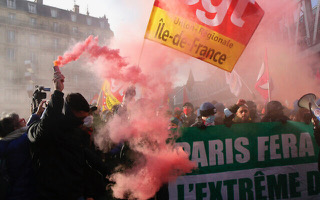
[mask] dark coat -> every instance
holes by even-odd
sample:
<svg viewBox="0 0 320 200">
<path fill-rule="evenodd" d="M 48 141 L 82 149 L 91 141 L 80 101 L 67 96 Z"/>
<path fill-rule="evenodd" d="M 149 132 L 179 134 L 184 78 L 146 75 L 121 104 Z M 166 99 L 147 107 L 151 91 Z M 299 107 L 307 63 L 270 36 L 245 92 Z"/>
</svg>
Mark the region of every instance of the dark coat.
<svg viewBox="0 0 320 200">
<path fill-rule="evenodd" d="M 32 166 L 31 158 L 29 146 L 30 142 L 27 137 L 26 128 L 14 131 L 17 133 L 12 133 L 8 134 L 9 139 L 6 137 L 0 140 L 0 158 L 2 159 L 4 158 L 6 162 L 5 162 L 9 179 L 10 186 L 7 192 L 6 200 L 31 200 L 35 198 L 35 178 L 34 172 Z"/>
<path fill-rule="evenodd" d="M 68 118 L 62 114 L 62 109 L 64 104 L 63 93 L 56 90 L 52 96 L 44 115 L 40 122 L 31 125 L 28 132 L 28 136 L 31 142 L 31 151 L 33 155 L 33 160 L 36 170 L 37 187 L 39 196 L 39 199 L 61 199 L 75 200 L 85 195 L 85 171 L 87 163 L 96 169 L 99 168 L 100 172 L 104 170 L 101 161 L 88 149 L 89 141 L 88 134 L 79 127 L 72 119 Z"/>
<path fill-rule="evenodd" d="M 181 117 L 182 125 L 182 127 L 190 127 L 196 122 L 197 116 L 197 114 L 196 116 L 193 112 L 190 116 L 186 116 L 184 113 Z"/>
</svg>

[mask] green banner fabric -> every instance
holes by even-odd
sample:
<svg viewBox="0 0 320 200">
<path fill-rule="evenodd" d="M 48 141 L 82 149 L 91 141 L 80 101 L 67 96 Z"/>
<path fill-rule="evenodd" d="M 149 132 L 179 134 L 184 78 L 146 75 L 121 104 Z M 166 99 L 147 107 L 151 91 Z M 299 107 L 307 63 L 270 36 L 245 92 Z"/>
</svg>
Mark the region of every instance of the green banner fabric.
<svg viewBox="0 0 320 200">
<path fill-rule="evenodd" d="M 223 125 L 208 127 L 203 130 L 196 128 L 190 128 L 182 129 L 182 136 L 176 140 L 176 145 L 182 147 L 190 155 L 189 159 L 197 163 L 198 168 L 191 173 L 180 177 L 174 182 L 169 183 L 169 193 L 170 199 L 177 200 L 200 200 L 205 199 L 212 200 L 237 199 L 244 200 L 257 199 L 261 200 L 266 199 L 320 199 L 320 174 L 317 169 L 318 157 L 318 147 L 314 138 L 312 126 L 297 122 L 289 121 L 285 124 L 279 122 L 265 123 L 235 124 L 229 128 Z"/>
</svg>

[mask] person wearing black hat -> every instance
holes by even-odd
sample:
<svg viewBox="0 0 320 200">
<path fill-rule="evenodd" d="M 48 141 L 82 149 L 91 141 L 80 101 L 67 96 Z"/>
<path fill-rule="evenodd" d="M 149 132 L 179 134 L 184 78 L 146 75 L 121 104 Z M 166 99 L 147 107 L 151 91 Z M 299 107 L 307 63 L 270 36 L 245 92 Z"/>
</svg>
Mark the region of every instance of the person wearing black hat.
<svg viewBox="0 0 320 200">
<path fill-rule="evenodd" d="M 186 102 L 185 104 L 184 102 L 183 109 L 183 113 L 181 117 L 182 125 L 182 127 L 191 127 L 191 125 L 195 123 L 197 117 L 194 113 L 194 108 L 193 104 L 189 103 L 191 102 Z"/>
<path fill-rule="evenodd" d="M 261 119 L 261 122 L 279 122 L 286 123 L 288 119 L 290 118 L 286 116 L 283 111 L 284 107 L 282 105 L 279 101 L 271 101 L 267 103 L 266 108 L 266 112 L 265 116 Z"/>
<path fill-rule="evenodd" d="M 39 122 L 32 124 L 28 130 L 28 138 L 30 143 L 32 158 L 36 174 L 37 199 L 61 199 L 76 200 L 90 197 L 86 188 L 87 181 L 85 182 L 87 166 L 97 170 L 106 178 L 107 170 L 106 166 L 102 163 L 100 158 L 93 153 L 89 148 L 89 143 L 88 134 L 82 129 L 84 120 L 89 114 L 90 108 L 88 103 L 84 97 L 78 93 L 72 93 L 67 96 L 65 102 L 63 97 L 64 81 L 64 76 L 59 72 L 55 72 L 53 81 L 55 90 L 51 97 L 43 117 Z M 65 113 L 62 112 L 63 106 Z"/>
</svg>

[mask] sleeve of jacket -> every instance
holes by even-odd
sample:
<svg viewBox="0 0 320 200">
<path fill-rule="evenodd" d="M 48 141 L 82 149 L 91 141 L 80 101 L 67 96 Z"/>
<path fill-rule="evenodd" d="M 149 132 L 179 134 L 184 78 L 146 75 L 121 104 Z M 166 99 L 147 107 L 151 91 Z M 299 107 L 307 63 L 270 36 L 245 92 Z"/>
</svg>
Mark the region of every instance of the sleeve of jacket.
<svg viewBox="0 0 320 200">
<path fill-rule="evenodd" d="M 86 160 L 90 167 L 94 169 L 103 175 L 103 177 L 106 177 L 108 173 L 108 169 L 106 164 L 103 161 L 102 163 L 102 159 L 91 150 L 89 148 L 84 148 Z"/>
<path fill-rule="evenodd" d="M 224 123 L 227 127 L 230 127 L 233 123 L 233 119 L 235 116 L 235 114 L 239 108 L 239 106 L 235 104 L 233 106 L 229 108 L 225 108 L 224 111 L 225 114 Z"/>
<path fill-rule="evenodd" d="M 63 95 L 65 95 L 61 92 L 57 90 L 55 90 L 51 97 L 51 99 L 48 104 L 46 111 L 42 119 L 38 122 L 31 125 L 28 130 L 28 137 L 31 142 L 34 142 L 38 140 L 42 137 L 51 132 L 52 131 L 48 131 L 51 130 L 58 124 L 58 120 L 61 118 L 62 114 L 62 110 L 64 102 Z"/>
</svg>

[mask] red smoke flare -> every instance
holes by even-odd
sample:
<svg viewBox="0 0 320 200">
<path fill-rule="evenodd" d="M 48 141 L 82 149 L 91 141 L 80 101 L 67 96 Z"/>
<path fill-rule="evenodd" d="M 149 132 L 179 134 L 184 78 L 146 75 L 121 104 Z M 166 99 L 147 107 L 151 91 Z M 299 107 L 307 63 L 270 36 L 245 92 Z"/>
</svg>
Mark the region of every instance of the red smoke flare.
<svg viewBox="0 0 320 200">
<path fill-rule="evenodd" d="M 188 159 L 188 155 L 180 149 L 175 151 L 171 145 L 165 144 L 169 134 L 167 127 L 168 127 L 169 117 L 165 116 L 167 95 L 170 90 L 172 85 L 171 80 L 176 71 L 169 66 L 172 62 L 182 55 L 173 51 L 161 46 L 156 46 L 157 50 L 155 54 L 155 47 L 145 46 L 148 55 L 144 55 L 145 59 L 141 61 L 141 66 L 145 66 L 144 74 L 139 66 L 129 65 L 121 55 L 119 50 L 110 49 L 106 46 L 99 46 L 98 39 L 90 36 L 86 40 L 75 45 L 70 51 L 66 52 L 63 56 L 59 56 L 56 62 L 61 66 L 63 66 L 82 57 L 97 75 L 105 79 L 114 79 L 122 82 L 127 85 L 134 84 L 139 85 L 142 89 L 144 99 L 136 102 L 129 102 L 127 105 L 128 109 L 126 117 L 115 115 L 99 133 L 95 134 L 95 143 L 102 149 L 107 150 L 110 142 L 117 143 L 126 141 L 132 150 L 139 153 L 143 158 L 144 162 L 139 162 L 141 158 L 136 158 L 138 162 L 136 166 L 129 170 L 111 175 L 112 180 L 116 183 L 113 187 L 113 192 L 116 198 L 125 198 L 128 194 L 130 198 L 147 199 L 152 197 L 159 189 L 164 184 L 174 179 L 179 176 L 189 172 L 195 168 L 195 164 Z M 131 49 L 136 52 L 136 47 Z"/>
</svg>

